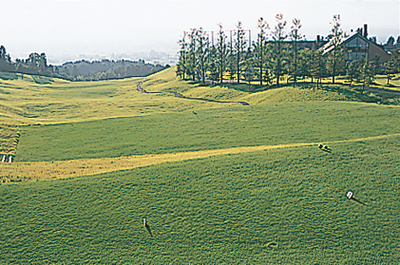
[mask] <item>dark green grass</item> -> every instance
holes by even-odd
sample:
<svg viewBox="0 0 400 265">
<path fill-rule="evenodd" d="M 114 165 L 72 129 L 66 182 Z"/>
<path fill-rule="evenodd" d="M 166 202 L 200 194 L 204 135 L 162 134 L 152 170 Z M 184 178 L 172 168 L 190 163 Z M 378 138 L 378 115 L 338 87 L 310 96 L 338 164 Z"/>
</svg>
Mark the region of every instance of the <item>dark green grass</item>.
<svg viewBox="0 0 400 265">
<path fill-rule="evenodd" d="M 200 111 L 195 115 L 191 112 L 174 113 L 128 118 L 112 119 L 79 123 L 39 126 L 22 127 L 20 143 L 15 161 L 42 161 L 127 156 L 132 155 L 153 154 L 216 149 L 245 146 L 286 144 L 308 142 L 318 142 L 351 139 L 388 134 L 399 133 L 398 126 L 400 122 L 399 110 L 373 104 L 336 102 L 305 102 L 301 103 L 292 103 L 268 104 L 253 106 L 242 106 Z"/>
<path fill-rule="evenodd" d="M 315 146 L 265 151 L 164 164 L 96 176 L 63 180 L 31 182 L 0 186 L 0 264 L 80 264 L 84 263 L 101 264 L 266 264 L 396 264 L 400 259 L 400 137 L 372 141 L 340 143 L 332 146 L 332 153 L 323 152 Z M 362 205 L 345 197 L 347 190 L 353 191 L 356 198 L 367 205 Z M 143 217 L 148 220 L 153 236 L 149 236 L 142 223 Z"/>
<path fill-rule="evenodd" d="M 0 79 L 7 80 L 15 80 L 22 76 L 22 74 L 19 74 L 14 72 L 10 72 L 0 71 Z"/>
<path fill-rule="evenodd" d="M 25 74 L 13 72 L 10 72 L 0 71 L 0 79 L 7 80 L 12 80 L 23 79 Z M 25 75 L 28 77 L 32 77 L 33 81 L 37 84 L 52 84 L 54 80 L 53 79 L 52 77 L 37 75 Z"/>
</svg>

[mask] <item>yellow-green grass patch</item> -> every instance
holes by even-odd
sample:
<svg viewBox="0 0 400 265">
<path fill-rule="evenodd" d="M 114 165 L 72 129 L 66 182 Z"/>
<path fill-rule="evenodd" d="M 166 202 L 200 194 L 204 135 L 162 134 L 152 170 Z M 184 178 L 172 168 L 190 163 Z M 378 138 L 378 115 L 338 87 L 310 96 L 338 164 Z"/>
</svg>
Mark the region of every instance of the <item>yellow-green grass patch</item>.
<svg viewBox="0 0 400 265">
<path fill-rule="evenodd" d="M 156 154 L 136 156 L 107 158 L 70 160 L 65 161 L 37 162 L 17 162 L 10 164 L 6 163 L 0 164 L 2 175 L 1 183 L 16 182 L 34 180 L 53 179 L 66 178 L 80 176 L 92 175 L 147 166 L 161 163 L 179 161 L 202 158 L 212 156 L 242 153 L 284 148 L 289 148 L 305 146 L 316 146 L 320 143 L 294 143 L 288 144 L 254 146 L 233 148 L 190 152 L 185 152 L 162 154 Z M 333 141 L 325 142 L 325 144 L 334 144 L 348 142 L 356 142 L 369 141 L 395 137 L 399 137 L 400 134 L 393 134 L 391 135 L 385 135 L 346 140 Z"/>
<path fill-rule="evenodd" d="M 5 154 L 7 157 L 7 162 L 8 160 L 10 155 L 14 157 L 16 152 L 19 141 L 20 136 L 20 132 L 18 126 L 14 125 L 4 124 L 0 124 L 0 162 Z"/>
</svg>

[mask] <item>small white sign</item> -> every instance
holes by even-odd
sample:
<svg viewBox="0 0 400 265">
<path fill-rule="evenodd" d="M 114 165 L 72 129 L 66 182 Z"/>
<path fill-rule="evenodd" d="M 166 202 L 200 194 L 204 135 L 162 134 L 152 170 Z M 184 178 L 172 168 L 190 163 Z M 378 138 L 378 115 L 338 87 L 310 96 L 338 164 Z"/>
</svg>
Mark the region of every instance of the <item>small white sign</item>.
<svg viewBox="0 0 400 265">
<path fill-rule="evenodd" d="M 350 191 L 348 191 L 346 195 L 349 199 L 351 199 L 353 195 L 354 194 Z"/>
</svg>

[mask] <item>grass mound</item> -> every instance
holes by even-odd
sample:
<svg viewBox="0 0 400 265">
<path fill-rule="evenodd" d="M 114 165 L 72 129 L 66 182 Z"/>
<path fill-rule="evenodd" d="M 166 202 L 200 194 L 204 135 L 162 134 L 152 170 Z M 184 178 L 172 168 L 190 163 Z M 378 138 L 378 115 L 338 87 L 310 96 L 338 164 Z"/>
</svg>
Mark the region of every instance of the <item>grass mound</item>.
<svg viewBox="0 0 400 265">
<path fill-rule="evenodd" d="M 179 93 L 188 98 L 192 98 L 230 102 L 246 102 L 252 105 L 264 103 L 327 101 L 348 101 L 369 102 L 398 105 L 400 101 L 400 95 L 387 93 L 382 91 L 368 91 L 362 92 L 360 88 L 341 85 L 324 84 L 322 89 L 315 89 L 314 84 L 301 83 L 294 89 L 291 84 L 280 88 L 272 87 L 261 87 L 254 85 L 255 89 L 244 89 L 249 85 L 243 84 L 203 85 L 193 82 L 180 80 L 175 75 L 175 68 L 173 67 L 147 77 L 91 82 L 71 82 L 59 79 L 2 72 L 0 74 L 0 98 L 2 102 L 0 107 L 3 111 L 1 119 L 6 123 L 29 124 L 40 124 L 75 122 L 121 117 L 143 116 L 150 114 L 180 112 L 188 110 L 210 109 L 237 105 L 238 103 L 223 104 L 212 102 L 205 102 L 175 97 L 171 92 Z M 136 88 L 139 81 L 143 82 L 142 88 L 149 92 L 160 92 L 147 94 L 140 93 Z"/>
<path fill-rule="evenodd" d="M 271 86 L 266 86 L 262 87 L 254 83 L 250 85 L 243 83 L 226 83 L 214 85 L 208 84 L 203 85 L 199 82 L 183 81 L 174 76 L 174 67 L 167 70 L 156 74 L 144 79 L 143 88 L 150 92 L 177 92 L 189 98 L 200 98 L 216 100 L 235 101 L 244 101 L 250 104 L 292 102 L 317 101 L 350 101 L 374 103 L 378 102 L 385 104 L 398 105 L 400 102 L 400 95 L 394 94 L 389 94 L 381 91 L 363 91 L 362 88 L 356 85 L 351 87 L 347 85 L 340 84 L 330 84 L 330 80 L 324 80 L 322 88 L 317 89 L 315 84 L 309 82 L 299 82 L 295 88 L 292 83 L 282 84 L 281 87 Z"/>
</svg>

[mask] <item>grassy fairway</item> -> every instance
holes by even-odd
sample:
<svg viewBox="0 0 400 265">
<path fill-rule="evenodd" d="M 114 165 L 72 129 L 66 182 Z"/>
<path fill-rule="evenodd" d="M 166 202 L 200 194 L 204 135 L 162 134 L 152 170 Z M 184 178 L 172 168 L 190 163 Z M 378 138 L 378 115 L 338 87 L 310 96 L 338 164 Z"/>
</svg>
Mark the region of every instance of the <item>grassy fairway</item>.
<svg viewBox="0 0 400 265">
<path fill-rule="evenodd" d="M 332 146 L 333 153 L 323 152 L 314 146 L 272 150 L 170 163 L 90 177 L 53 181 L 27 182 L 16 185 L 1 185 L 0 230 L 2 245 L 0 256 L 0 263 L 118 263 L 151 263 L 155 264 L 172 263 L 179 264 L 198 263 L 230 264 L 245 263 L 339 263 L 363 264 L 368 263 L 396 263 L 400 258 L 400 234 L 399 155 L 400 138 L 338 143 Z M 348 190 L 352 190 L 356 198 L 367 205 L 362 205 L 347 199 L 345 195 Z M 148 219 L 153 237 L 143 227 L 142 218 Z"/>
<path fill-rule="evenodd" d="M 0 185 L 0 264 L 323 264 L 396 264 L 400 259 L 400 131 L 399 96 L 324 84 L 324 89 L 315 90 L 308 86 L 273 89 L 260 92 L 249 92 L 234 84 L 218 86 L 201 86 L 175 79 L 173 69 L 146 78 L 75 83 L 43 77 L 0 73 L 0 128 L 1 152 L 14 155 L 16 163 L 0 163 L 1 182 L 19 182 Z M 187 97 L 249 102 L 250 105 L 210 103 L 173 97 L 170 92 L 178 92 Z M 143 89 L 157 94 L 143 94 L 136 90 L 137 81 L 143 81 Z M 345 197 L 349 189 L 363 205 Z M 319 150 L 317 143 L 329 144 L 331 152 Z M 143 227 L 143 217 L 149 222 L 151 234 Z M 359 101 L 375 102 L 379 100 L 385 104 L 367 104 Z"/>
<path fill-rule="evenodd" d="M 47 78 L 47 82 L 38 83 L 34 81 L 39 77 L 17 74 L 10 79 L 4 78 L 4 73 L 0 72 L 0 110 L 2 110 L 0 121 L 11 124 L 41 124 L 98 120 L 106 118 L 140 116 L 156 113 L 174 112 L 186 110 L 218 107 L 220 104 L 212 103 L 196 102 L 179 99 L 169 95 L 142 94 L 137 89 L 137 82 L 142 78 L 134 78 L 94 82 L 71 82 L 63 80 Z M 173 71 L 169 71 L 169 75 L 173 75 Z"/>
<path fill-rule="evenodd" d="M 399 110 L 391 108 L 368 104 L 333 102 L 328 103 L 320 102 L 303 103 L 267 104 L 252 106 L 226 107 L 217 109 L 200 111 L 197 116 L 189 112 L 152 115 L 151 116 L 104 120 L 70 124 L 22 127 L 22 135 L 18 150 L 16 161 L 44 161 L 81 159 L 167 153 L 228 148 L 246 146 L 286 144 L 350 139 L 397 133 L 400 120 Z"/>
</svg>

